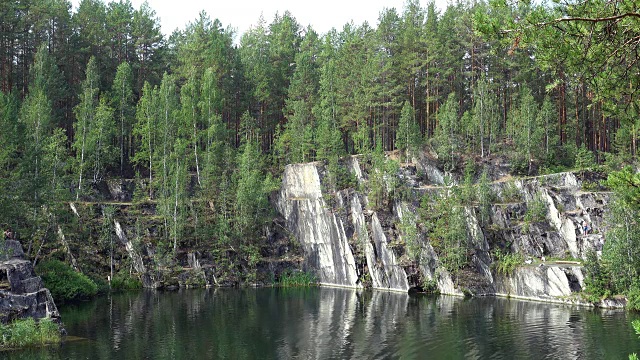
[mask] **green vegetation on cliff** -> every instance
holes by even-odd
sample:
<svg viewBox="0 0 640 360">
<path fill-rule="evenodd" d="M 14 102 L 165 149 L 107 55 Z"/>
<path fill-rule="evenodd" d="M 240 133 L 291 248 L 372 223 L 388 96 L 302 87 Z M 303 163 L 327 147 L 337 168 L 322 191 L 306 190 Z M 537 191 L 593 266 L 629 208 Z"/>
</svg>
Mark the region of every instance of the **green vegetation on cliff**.
<svg viewBox="0 0 640 360">
<path fill-rule="evenodd" d="M 604 164 L 614 170 L 637 161 L 637 143 L 640 136 L 637 62 L 638 17 L 631 1 L 568 1 L 551 5 L 536 2 L 458 1 L 441 11 L 431 2 L 424 7 L 417 0 L 408 0 L 403 9 L 382 9 L 377 24 L 350 24 L 322 35 L 302 25 L 287 11 L 240 34 L 204 13 L 168 37 L 163 37 L 154 11 L 145 3 L 136 10 L 128 0 L 106 4 L 98 0 L 83 0 L 74 13 L 65 1 L 28 0 L 6 3 L 0 40 L 0 220 L 16 229 L 25 244 L 27 256 L 37 260 L 54 256 L 76 265 L 80 271 L 102 277 L 135 267 L 132 252 L 161 272 L 186 266 L 189 253 L 198 252 L 217 265 L 217 274 L 245 274 L 244 282 L 254 281 L 262 258 L 272 256 L 267 247 L 272 246 L 273 210 L 269 201 L 285 164 L 302 161 L 323 161 L 329 169 L 322 184 L 332 191 L 356 185 L 352 176 L 340 169 L 341 156 L 364 153 L 373 168 L 366 189 L 374 209 L 387 209 L 393 200 L 406 194 L 395 181 L 399 163 L 385 158 L 385 151 L 396 151 L 403 163 L 428 153 L 436 155 L 439 167 L 459 173 L 467 159 L 476 164 L 500 156 L 513 173 L 525 175 Z M 426 230 L 450 270 L 459 269 L 468 257 L 461 239 L 465 205 L 479 203 L 484 222 L 491 198 L 485 185 L 474 199 L 453 192 L 433 205 L 447 216 L 430 215 L 435 224 Z M 135 199 L 123 199 L 114 213 L 127 219 L 130 241 L 126 254 L 114 237 L 115 222 L 101 206 L 110 179 L 135 179 Z M 540 213 L 529 213 L 526 222 L 538 221 Z M 625 278 L 636 273 L 625 268 Z M 99 228 L 110 230 L 106 238 Z"/>
</svg>

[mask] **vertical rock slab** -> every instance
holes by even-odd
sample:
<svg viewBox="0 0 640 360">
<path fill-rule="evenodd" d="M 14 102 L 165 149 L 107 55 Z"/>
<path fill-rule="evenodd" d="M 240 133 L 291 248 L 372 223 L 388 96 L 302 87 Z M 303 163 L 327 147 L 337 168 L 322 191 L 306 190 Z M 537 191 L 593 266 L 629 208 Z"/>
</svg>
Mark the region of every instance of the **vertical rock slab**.
<svg viewBox="0 0 640 360">
<path fill-rule="evenodd" d="M 0 323 L 7 323 L 17 319 L 32 318 L 38 320 L 44 318 L 51 318 L 55 321 L 59 321 L 60 316 L 49 290 L 44 285 L 40 277 L 36 275 L 30 261 L 26 260 L 20 243 L 13 240 L 7 240 L 1 248 L 0 263 Z"/>
<path fill-rule="evenodd" d="M 387 239 L 377 215 L 373 213 L 371 221 L 372 237 L 374 242 L 377 258 L 376 264 L 369 265 L 369 269 L 379 266 L 380 270 L 378 288 L 388 290 L 405 291 L 409 291 L 409 285 L 407 280 L 407 276 L 404 270 L 397 261 L 397 258 L 389 247 Z"/>
<path fill-rule="evenodd" d="M 293 232 L 296 239 L 300 244 L 305 254 L 305 268 L 315 274 L 321 284 L 341 286 L 356 287 L 358 283 L 355 260 L 348 243 L 342 222 L 332 211 L 323 198 L 320 178 L 315 163 L 287 165 L 283 176 L 282 187 L 276 203 L 276 207 L 286 220 L 288 229 Z"/>
<path fill-rule="evenodd" d="M 121 225 L 119 221 L 114 219 L 114 225 L 116 234 L 118 238 L 124 246 L 131 259 L 135 269 L 139 274 L 144 274 L 146 271 L 143 260 L 141 256 L 135 249 L 133 245 L 126 235 L 124 230 Z"/>
<path fill-rule="evenodd" d="M 507 277 L 499 275 L 496 279 L 496 295 L 509 296 L 539 300 L 560 301 L 573 293 L 581 290 L 583 283 L 583 275 L 580 267 L 540 266 L 533 267 L 522 267 L 515 269 L 514 273 Z"/>
</svg>

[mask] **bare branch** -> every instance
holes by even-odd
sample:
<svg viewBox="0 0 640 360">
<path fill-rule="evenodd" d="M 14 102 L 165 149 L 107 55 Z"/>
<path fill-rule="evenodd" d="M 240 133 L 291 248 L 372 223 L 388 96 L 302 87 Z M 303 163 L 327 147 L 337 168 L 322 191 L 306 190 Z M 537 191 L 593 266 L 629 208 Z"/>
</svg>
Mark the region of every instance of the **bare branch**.
<svg viewBox="0 0 640 360">
<path fill-rule="evenodd" d="M 539 27 L 552 26 L 560 23 L 573 22 L 582 22 L 597 23 L 604 22 L 617 21 L 629 17 L 636 18 L 640 19 L 640 13 L 634 12 L 629 12 L 621 14 L 607 17 L 598 17 L 594 18 L 584 17 L 568 17 L 558 18 L 550 21 L 531 24 L 531 25 L 524 28 Z M 521 29 L 508 29 L 500 31 L 503 34 L 507 34 L 523 30 Z"/>
</svg>

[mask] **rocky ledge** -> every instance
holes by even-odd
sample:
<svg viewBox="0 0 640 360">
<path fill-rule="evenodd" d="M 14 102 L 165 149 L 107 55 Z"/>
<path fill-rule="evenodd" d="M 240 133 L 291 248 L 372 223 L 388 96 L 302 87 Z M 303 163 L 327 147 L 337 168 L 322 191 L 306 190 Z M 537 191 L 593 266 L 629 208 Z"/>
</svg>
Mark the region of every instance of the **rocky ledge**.
<svg viewBox="0 0 640 360">
<path fill-rule="evenodd" d="M 18 319 L 33 318 L 37 320 L 48 317 L 60 324 L 60 316 L 49 290 L 45 288 L 41 278 L 35 274 L 34 269 L 30 261 L 26 260 L 20 242 L 13 240 L 6 240 L 0 251 L 0 322 L 5 324 Z"/>
</svg>

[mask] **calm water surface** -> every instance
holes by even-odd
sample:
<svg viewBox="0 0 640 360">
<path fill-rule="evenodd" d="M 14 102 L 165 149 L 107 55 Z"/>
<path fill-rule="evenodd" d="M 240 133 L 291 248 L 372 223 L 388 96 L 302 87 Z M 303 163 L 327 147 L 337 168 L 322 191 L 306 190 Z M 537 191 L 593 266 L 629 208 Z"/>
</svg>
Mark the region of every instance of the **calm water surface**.
<svg viewBox="0 0 640 360">
<path fill-rule="evenodd" d="M 640 351 L 640 342 L 633 333 L 629 322 L 636 316 L 622 311 L 603 311 L 560 305 L 494 298 L 463 299 L 454 297 L 409 296 L 405 294 L 325 288 L 309 289 L 187 290 L 176 292 L 143 291 L 103 297 L 91 302 L 60 308 L 69 335 L 82 339 L 67 341 L 64 345 L 45 349 L 0 353 L 0 358 L 35 359 L 353 359 L 625 359 L 630 352 Z"/>
</svg>

